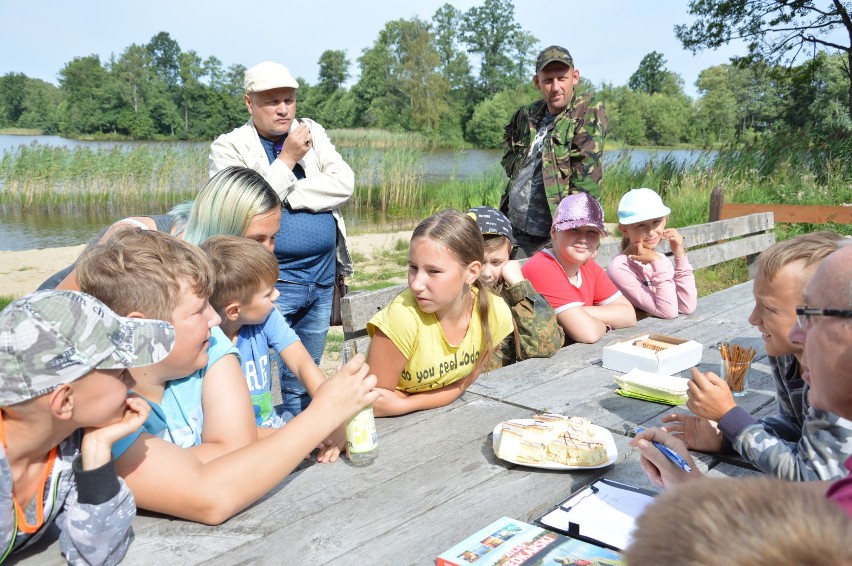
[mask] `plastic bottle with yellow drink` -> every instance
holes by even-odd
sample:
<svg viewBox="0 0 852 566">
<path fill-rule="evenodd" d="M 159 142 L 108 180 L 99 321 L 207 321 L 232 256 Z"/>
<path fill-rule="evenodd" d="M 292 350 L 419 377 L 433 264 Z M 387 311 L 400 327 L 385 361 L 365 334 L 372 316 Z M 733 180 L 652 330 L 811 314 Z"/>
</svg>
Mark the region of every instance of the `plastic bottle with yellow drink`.
<svg viewBox="0 0 852 566">
<path fill-rule="evenodd" d="M 378 439 L 372 405 L 369 405 L 360 411 L 348 421 L 345 428 L 347 449 L 347 455 L 353 466 L 362 467 L 372 464 L 378 456 Z M 345 365 L 357 352 L 354 342 L 344 343 L 342 350 L 342 360 Z"/>
</svg>

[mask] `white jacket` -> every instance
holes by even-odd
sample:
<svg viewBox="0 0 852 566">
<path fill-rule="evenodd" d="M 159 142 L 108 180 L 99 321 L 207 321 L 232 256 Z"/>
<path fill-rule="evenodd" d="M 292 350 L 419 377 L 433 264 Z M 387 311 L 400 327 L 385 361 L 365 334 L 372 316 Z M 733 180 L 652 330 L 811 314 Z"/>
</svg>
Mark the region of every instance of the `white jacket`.
<svg viewBox="0 0 852 566">
<path fill-rule="evenodd" d="M 293 209 L 302 209 L 318 212 L 331 211 L 336 221 L 338 230 L 337 264 L 338 274 L 352 276 L 352 263 L 346 244 L 345 224 L 339 208 L 350 199 L 354 191 L 354 173 L 335 148 L 322 126 L 313 120 L 301 118 L 301 122 L 305 124 L 311 132 L 312 146 L 299 163 L 304 169 L 306 178 L 299 181 L 285 163 L 278 159 L 270 163 L 251 119 L 244 125 L 220 136 L 212 143 L 209 158 L 209 173 L 211 177 L 228 166 L 241 166 L 255 170 L 267 180 L 282 200 Z M 291 131 L 299 125 L 295 119 L 291 126 Z"/>
</svg>

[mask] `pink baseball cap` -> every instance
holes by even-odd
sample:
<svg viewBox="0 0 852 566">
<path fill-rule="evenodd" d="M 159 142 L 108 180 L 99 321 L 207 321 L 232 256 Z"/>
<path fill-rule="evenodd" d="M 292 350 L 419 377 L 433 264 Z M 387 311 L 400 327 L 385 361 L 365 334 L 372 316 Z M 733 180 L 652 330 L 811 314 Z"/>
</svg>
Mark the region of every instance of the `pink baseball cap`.
<svg viewBox="0 0 852 566">
<path fill-rule="evenodd" d="M 603 211 L 600 202 L 587 192 L 579 192 L 566 196 L 559 204 L 553 222 L 553 228 L 558 231 L 564 231 L 589 226 L 598 229 L 602 236 L 607 236 L 603 221 Z"/>
</svg>

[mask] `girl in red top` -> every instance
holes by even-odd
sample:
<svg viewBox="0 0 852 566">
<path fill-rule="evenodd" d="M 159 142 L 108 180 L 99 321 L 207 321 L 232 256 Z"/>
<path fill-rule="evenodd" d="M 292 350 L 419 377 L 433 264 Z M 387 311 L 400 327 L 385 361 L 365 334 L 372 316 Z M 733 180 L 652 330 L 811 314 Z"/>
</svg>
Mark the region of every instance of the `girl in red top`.
<svg viewBox="0 0 852 566">
<path fill-rule="evenodd" d="M 576 342 L 593 343 L 600 339 L 609 329 L 630 327 L 636 324 L 635 311 L 629 302 L 594 261 L 600 241 L 606 234 L 603 224 L 603 211 L 598 201 L 587 193 L 581 192 L 564 198 L 559 204 L 551 230 L 552 248 L 543 249 L 524 264 L 522 274 L 551 305 L 557 313 L 557 320 L 564 330 L 567 337 Z"/>
</svg>

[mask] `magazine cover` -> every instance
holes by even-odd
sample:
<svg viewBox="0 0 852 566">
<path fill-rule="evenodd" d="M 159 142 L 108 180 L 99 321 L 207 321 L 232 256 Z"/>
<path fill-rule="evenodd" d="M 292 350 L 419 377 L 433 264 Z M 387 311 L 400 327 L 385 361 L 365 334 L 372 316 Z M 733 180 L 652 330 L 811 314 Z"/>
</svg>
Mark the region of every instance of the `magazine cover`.
<svg viewBox="0 0 852 566">
<path fill-rule="evenodd" d="M 507 517 L 503 517 L 465 539 L 437 557 L 437 566 L 464 566 L 470 564 L 481 566 L 546 566 L 574 565 L 579 566 L 611 566 L 624 564 L 621 555 L 615 551 L 574 539 Z"/>
</svg>

